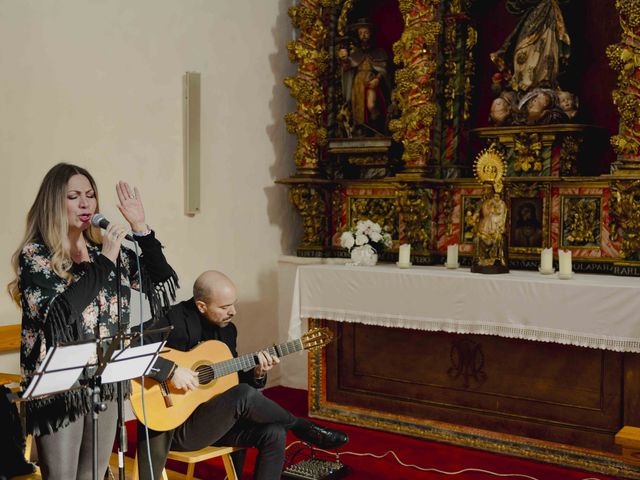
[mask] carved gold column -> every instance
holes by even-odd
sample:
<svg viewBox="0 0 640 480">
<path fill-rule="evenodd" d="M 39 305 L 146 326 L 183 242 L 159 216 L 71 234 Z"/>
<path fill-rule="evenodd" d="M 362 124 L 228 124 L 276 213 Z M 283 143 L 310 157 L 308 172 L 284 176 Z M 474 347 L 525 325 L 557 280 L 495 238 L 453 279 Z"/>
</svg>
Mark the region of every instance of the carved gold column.
<svg viewBox="0 0 640 480">
<path fill-rule="evenodd" d="M 327 69 L 329 56 L 326 48 L 327 28 L 323 19 L 328 9 L 336 0 L 301 0 L 298 5 L 290 8 L 289 12 L 293 25 L 300 30 L 299 39 L 288 43 L 289 58 L 294 63 L 299 63 L 297 76 L 286 78 L 284 82 L 297 102 L 296 111 L 285 114 L 285 121 L 289 132 L 298 136 L 298 142 L 294 158 L 298 176 L 319 176 L 318 162 L 321 148 L 327 144 L 327 131 L 324 125 L 326 105 L 322 79 Z"/>
<path fill-rule="evenodd" d="M 640 175 L 640 0 L 616 0 L 615 4 L 619 14 L 622 31 L 622 37 L 621 42 L 607 47 L 607 54 L 611 67 L 618 72 L 618 88 L 614 90 L 612 94 L 614 103 L 617 107 L 620 115 L 620 122 L 619 133 L 611 138 L 611 142 L 618 155 L 618 160 L 614 165 L 614 174 L 623 175 Z"/>
<path fill-rule="evenodd" d="M 441 75 L 443 102 L 440 121 L 436 120 L 434 127 L 434 145 L 439 140 L 439 152 L 434 149 L 433 158 L 437 159 L 440 167 L 439 178 L 455 178 L 463 176 L 469 172 L 461 171 L 464 161 L 460 159 L 460 145 L 465 137 L 466 124 L 470 117 L 473 79 L 475 71 L 474 48 L 477 42 L 477 31 L 472 25 L 471 17 L 468 12 L 471 7 L 471 1 L 455 0 L 448 4 L 442 21 L 443 27 L 442 58 Z"/>
<path fill-rule="evenodd" d="M 405 166 L 403 174 L 418 175 L 425 175 L 431 154 L 431 127 L 437 111 L 435 100 L 437 58 L 436 60 L 438 38 L 441 28 L 438 18 L 439 0 L 400 0 L 399 6 L 405 25 L 401 38 L 393 46 L 395 64 L 404 66 L 396 74 L 396 99 L 402 113 L 400 118 L 391 121 L 389 127 L 395 140 L 402 143 L 404 147 L 402 159 Z"/>
</svg>

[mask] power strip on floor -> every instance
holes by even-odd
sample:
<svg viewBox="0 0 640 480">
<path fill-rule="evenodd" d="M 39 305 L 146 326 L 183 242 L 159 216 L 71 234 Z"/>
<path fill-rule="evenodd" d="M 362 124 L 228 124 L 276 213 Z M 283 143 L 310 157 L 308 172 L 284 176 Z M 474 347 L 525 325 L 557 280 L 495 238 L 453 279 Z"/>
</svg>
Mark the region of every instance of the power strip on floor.
<svg viewBox="0 0 640 480">
<path fill-rule="evenodd" d="M 327 460 L 316 459 L 303 460 L 290 466 L 282 473 L 282 478 L 291 479 L 314 480 L 329 480 L 341 478 L 347 471 L 347 466 L 339 462 L 335 462 Z"/>
</svg>

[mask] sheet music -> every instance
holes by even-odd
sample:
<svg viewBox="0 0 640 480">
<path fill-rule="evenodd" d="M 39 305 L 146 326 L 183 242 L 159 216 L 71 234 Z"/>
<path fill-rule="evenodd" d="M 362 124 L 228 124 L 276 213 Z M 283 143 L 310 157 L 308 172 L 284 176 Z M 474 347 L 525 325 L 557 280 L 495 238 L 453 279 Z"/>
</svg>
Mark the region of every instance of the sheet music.
<svg viewBox="0 0 640 480">
<path fill-rule="evenodd" d="M 94 342 L 87 342 L 78 344 L 51 348 L 47 353 L 44 360 L 40 365 L 37 371 L 24 393 L 22 397 L 38 396 L 57 392 L 70 389 L 75 384 L 83 369 L 88 362 L 96 347 Z"/>
<path fill-rule="evenodd" d="M 102 373 L 101 378 L 103 384 L 126 380 L 140 377 L 147 374 L 153 365 L 158 354 L 166 342 L 158 342 L 147 344 L 137 347 L 130 347 L 123 350 L 115 350 L 111 360 Z"/>
</svg>

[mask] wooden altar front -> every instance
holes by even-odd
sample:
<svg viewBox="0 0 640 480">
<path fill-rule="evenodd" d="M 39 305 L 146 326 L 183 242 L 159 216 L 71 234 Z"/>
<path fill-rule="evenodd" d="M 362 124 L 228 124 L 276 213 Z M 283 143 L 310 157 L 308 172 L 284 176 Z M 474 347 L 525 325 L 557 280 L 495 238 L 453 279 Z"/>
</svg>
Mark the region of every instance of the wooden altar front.
<svg viewBox="0 0 640 480">
<path fill-rule="evenodd" d="M 388 265 L 368 268 L 333 265 L 299 266 L 294 295 L 294 313 L 289 334 L 296 335 L 302 318 L 331 327 L 337 339 L 323 353 L 310 357 L 310 414 L 320 418 L 397 432 L 629 478 L 640 478 L 640 468 L 624 464 L 613 439 L 623 425 L 640 425 L 640 384 L 640 326 L 632 313 L 640 307 L 640 284 L 632 278 L 578 274 L 569 282 L 527 271 L 488 277 L 461 270 L 449 271 L 441 267 L 415 267 L 405 271 Z"/>
</svg>

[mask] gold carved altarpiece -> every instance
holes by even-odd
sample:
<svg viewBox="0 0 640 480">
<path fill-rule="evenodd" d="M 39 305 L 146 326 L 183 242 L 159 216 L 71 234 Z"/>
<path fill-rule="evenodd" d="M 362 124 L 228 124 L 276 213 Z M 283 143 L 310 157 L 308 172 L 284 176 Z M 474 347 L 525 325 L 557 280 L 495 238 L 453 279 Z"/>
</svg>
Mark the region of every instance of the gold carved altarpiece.
<svg viewBox="0 0 640 480">
<path fill-rule="evenodd" d="M 392 101 L 395 111 L 382 135 L 355 138 L 339 134 L 339 82 L 337 77 L 336 46 L 366 2 L 354 0 L 300 0 L 288 12 L 299 36 L 287 46 L 291 61 L 298 65 L 298 73 L 284 81 L 297 103 L 295 111 L 285 115 L 287 129 L 298 138 L 294 159 L 297 173 L 278 182 L 289 187 L 290 200 L 302 217 L 303 237 L 297 251 L 298 256 L 337 257 L 348 255 L 339 245 L 339 235 L 360 220 L 369 219 L 389 228 L 395 247 L 381 256 L 382 261 L 396 261 L 399 244 L 411 243 L 413 264 L 442 264 L 449 244 L 459 243 L 461 264 L 470 266 L 473 252 L 473 234 L 469 219 L 483 197 L 483 188 L 472 176 L 472 160 L 481 149 L 493 146 L 507 161 L 503 198 L 508 206 L 507 239 L 510 269 L 537 269 L 543 248 L 572 250 L 574 271 L 640 276 L 640 110 L 640 0 L 612 0 L 622 33 L 619 41 L 605 49 L 609 65 L 617 74 L 617 84 L 610 97 L 620 117 L 619 131 L 610 138 L 599 125 L 569 124 L 469 128 L 474 110 L 475 72 L 478 60 L 475 56 L 479 33 L 471 13 L 474 0 L 395 0 L 403 27 L 392 47 L 394 71 Z M 334 409 L 324 396 L 325 358 L 318 353 L 310 361 L 310 411 L 335 420 L 357 422 L 358 409 Z M 609 173 L 592 175 L 588 166 L 609 141 L 617 157 Z M 382 420 L 369 426 L 420 435 L 410 427 Z M 623 378 L 640 369 L 640 360 L 634 356 L 625 359 Z M 625 394 L 625 407 L 640 403 L 636 394 Z M 552 449 L 541 460 L 560 463 Z M 577 462 L 584 469 L 595 469 L 594 465 Z M 488 446 L 500 452 L 500 442 Z M 487 449 L 487 443 L 469 446 Z"/>
<path fill-rule="evenodd" d="M 462 264 L 470 264 L 471 248 L 464 231 L 464 199 L 483 194 L 471 174 L 471 162 L 477 151 L 467 152 L 463 134 L 473 109 L 474 49 L 479 35 L 469 14 L 473 1 L 401 0 L 396 3 L 404 25 L 400 36 L 393 44 L 394 83 L 393 104 L 398 112 L 390 119 L 386 136 L 338 139 L 335 47 L 337 40 L 348 31 L 349 18 L 360 2 L 353 0 L 302 0 L 288 12 L 300 36 L 288 45 L 290 60 L 298 65 L 298 73 L 284 81 L 297 101 L 297 109 L 285 116 L 288 131 L 298 137 L 295 155 L 296 175 L 278 182 L 289 185 L 291 201 L 302 217 L 304 230 L 298 256 L 346 256 L 346 252 L 336 244 L 335 237 L 361 219 L 370 218 L 394 229 L 394 248 L 381 259 L 395 262 L 398 244 L 412 243 L 413 264 L 441 264 L 448 244 L 459 243 Z M 636 194 L 640 177 L 639 87 L 636 73 L 640 67 L 638 1 L 615 1 L 623 34 L 619 43 L 610 46 L 606 53 L 611 66 L 618 74 L 618 85 L 611 95 L 620 115 L 620 130 L 610 141 L 618 156 L 608 175 L 585 176 L 583 165 L 592 161 L 593 141 L 608 142 L 602 128 L 579 124 L 477 128 L 470 133 L 484 143 L 479 148 L 495 145 L 506 156 L 508 167 L 505 188 L 509 208 L 509 237 L 514 238 L 517 218 L 513 206 L 527 197 L 535 198 L 535 215 L 541 229 L 533 245 L 509 242 L 509 255 L 511 268 L 537 269 L 540 253 L 545 247 L 573 249 L 575 270 L 640 276 L 640 226 L 633 217 L 640 204 Z M 577 210 L 586 222 L 572 223 L 561 215 Z M 564 197 L 577 198 L 584 195 L 596 201 L 575 202 L 569 209 Z M 585 242 L 574 239 L 592 237 L 600 240 Z M 588 214 L 596 206 L 599 215 Z"/>
</svg>

